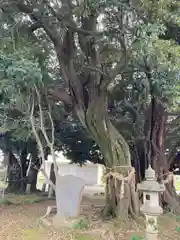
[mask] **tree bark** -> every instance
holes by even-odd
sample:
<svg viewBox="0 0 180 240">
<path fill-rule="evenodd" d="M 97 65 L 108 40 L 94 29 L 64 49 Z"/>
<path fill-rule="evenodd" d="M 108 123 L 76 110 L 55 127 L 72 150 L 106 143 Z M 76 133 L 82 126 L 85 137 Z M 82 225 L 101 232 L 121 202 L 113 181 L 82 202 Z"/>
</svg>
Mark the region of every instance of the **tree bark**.
<svg viewBox="0 0 180 240">
<path fill-rule="evenodd" d="M 87 111 L 81 113 L 77 107 L 76 110 L 78 116 L 82 123 L 86 128 L 89 133 L 94 139 L 99 146 L 100 150 L 104 157 L 106 169 L 106 205 L 104 211 L 104 215 L 107 216 L 111 215 L 114 217 L 119 216 L 123 219 L 127 218 L 130 211 L 133 216 L 135 216 L 139 213 L 138 202 L 139 202 L 138 197 L 135 186 L 135 172 L 131 165 L 131 158 L 128 145 L 123 137 L 112 124 L 107 114 L 107 99 L 105 94 L 101 92 L 98 96 L 91 101 L 88 106 Z"/>
<path fill-rule="evenodd" d="M 173 182 L 173 178 L 171 173 L 169 171 L 169 164 L 165 155 L 164 143 L 164 139 L 166 122 L 166 118 L 165 109 L 163 106 L 162 102 L 157 99 L 153 98 L 152 99 L 151 103 L 147 111 L 147 118 L 145 124 L 145 129 L 146 143 L 145 147 L 146 157 L 149 164 L 153 167 L 156 172 L 157 178 L 159 182 L 165 183 L 166 190 L 162 198 L 162 204 L 176 213 L 180 214 L 180 206 L 179 197 L 177 196 Z"/>
<path fill-rule="evenodd" d="M 21 176 L 21 169 L 19 164 L 16 158 L 10 150 L 7 154 L 9 159 L 8 162 L 8 172 L 7 176 L 8 180 L 8 188 L 7 186 L 6 192 L 16 193 L 20 192 L 21 186 L 21 180 L 20 182 Z"/>
<path fill-rule="evenodd" d="M 37 191 L 36 187 L 37 181 L 37 176 L 38 170 L 40 166 L 40 161 L 38 158 L 37 154 L 37 150 L 36 148 L 31 151 L 31 154 L 32 158 L 30 170 L 27 177 L 28 164 L 27 155 L 28 155 L 28 151 L 27 146 L 22 150 L 20 157 L 20 162 L 18 162 L 18 161 L 12 152 L 10 151 L 4 153 L 6 160 L 7 165 L 8 163 L 8 177 L 7 175 L 8 181 L 8 186 L 6 190 L 6 192 L 19 193 L 25 193 L 27 183 L 31 184 L 31 192 L 35 192 Z"/>
<path fill-rule="evenodd" d="M 54 185 L 56 182 L 56 178 L 54 170 L 54 163 L 51 164 L 50 175 L 50 179 L 53 183 Z M 55 195 L 55 192 L 51 186 L 49 186 L 48 193 L 49 193 L 48 197 L 51 197 Z"/>
<path fill-rule="evenodd" d="M 135 141 L 132 147 L 131 148 L 132 166 L 135 168 L 136 172 L 136 182 L 139 183 L 145 180 L 145 170 L 147 169 L 148 165 L 147 158 L 146 160 L 145 154 L 144 143 L 144 139 L 140 139 L 140 140 Z"/>
<path fill-rule="evenodd" d="M 33 193 L 33 192 L 37 192 L 37 188 L 36 187 L 37 183 L 37 179 L 38 171 L 39 170 L 41 165 L 41 161 L 39 157 L 38 156 L 38 152 L 36 144 L 32 144 L 32 146 L 30 150 L 31 158 L 28 175 L 27 176 L 27 183 L 30 184 L 31 184 L 30 192 Z"/>
<path fill-rule="evenodd" d="M 27 184 L 26 180 L 27 164 L 27 147 L 25 146 L 21 153 L 20 158 L 20 168 L 21 172 L 20 183 L 20 187 L 22 192 L 25 192 L 26 186 L 26 182 Z"/>
</svg>

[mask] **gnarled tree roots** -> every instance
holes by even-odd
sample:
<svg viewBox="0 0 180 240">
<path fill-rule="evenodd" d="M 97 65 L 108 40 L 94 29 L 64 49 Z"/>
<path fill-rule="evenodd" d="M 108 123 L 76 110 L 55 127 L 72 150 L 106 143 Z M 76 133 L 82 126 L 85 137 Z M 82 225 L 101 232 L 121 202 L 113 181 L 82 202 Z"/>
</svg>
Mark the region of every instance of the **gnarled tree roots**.
<svg viewBox="0 0 180 240">
<path fill-rule="evenodd" d="M 139 213 L 139 199 L 138 194 L 136 190 L 135 183 L 135 172 L 134 168 L 130 167 L 120 167 L 113 170 L 112 169 L 106 173 L 106 204 L 104 209 L 103 214 L 106 217 L 110 216 L 110 215 L 114 217 L 119 217 L 123 220 L 127 220 L 129 215 L 129 214 L 134 218 L 138 217 Z"/>
</svg>

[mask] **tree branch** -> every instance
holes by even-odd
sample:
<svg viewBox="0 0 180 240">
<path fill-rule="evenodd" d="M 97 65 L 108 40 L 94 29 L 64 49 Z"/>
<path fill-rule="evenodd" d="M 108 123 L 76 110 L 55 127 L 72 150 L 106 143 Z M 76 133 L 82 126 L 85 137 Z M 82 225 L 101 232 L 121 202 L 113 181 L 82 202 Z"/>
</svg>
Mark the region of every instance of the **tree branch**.
<svg viewBox="0 0 180 240">
<path fill-rule="evenodd" d="M 17 7 L 23 12 L 27 14 L 29 14 L 33 13 L 33 9 L 31 5 L 23 4 L 21 0 L 20 0 L 16 2 Z"/>
<path fill-rule="evenodd" d="M 35 103 L 34 102 L 34 95 L 32 101 L 32 105 L 31 107 L 29 103 L 29 109 L 31 109 L 30 114 L 30 120 L 32 128 L 33 133 L 36 139 L 40 152 L 44 167 L 44 169 L 39 170 L 43 173 L 43 174 L 45 177 L 47 181 L 52 187 L 54 190 L 55 192 L 56 190 L 56 188 L 52 181 L 49 179 L 45 171 L 45 158 L 43 147 L 39 136 L 36 129 L 35 125 L 34 114 Z"/>
<path fill-rule="evenodd" d="M 65 105 L 72 106 L 72 100 L 70 95 L 66 92 L 62 90 L 60 90 L 56 88 L 57 89 L 51 88 L 49 88 L 48 91 L 48 93 L 54 100 L 63 102 Z"/>
<path fill-rule="evenodd" d="M 45 5 L 46 4 L 50 11 L 57 20 L 65 26 L 69 28 L 75 32 L 80 33 L 86 36 L 90 36 L 89 35 L 93 36 L 97 35 L 96 36 L 103 34 L 102 33 L 95 31 L 89 31 L 82 28 L 79 28 L 75 22 L 71 17 L 72 15 L 72 11 L 70 11 L 73 7 L 74 6 L 70 3 L 66 3 L 66 7 L 68 4 L 69 10 L 66 14 L 64 11 L 63 6 L 61 8 L 61 12 L 60 10 L 56 11 L 55 10 L 48 2 L 49 1 L 44 0 Z M 70 19 L 69 17 L 70 14 Z"/>
<path fill-rule="evenodd" d="M 51 123 L 51 129 L 52 137 L 51 142 L 46 132 L 44 125 L 44 116 L 43 111 L 41 105 L 41 99 L 40 94 L 36 85 L 34 85 L 38 100 L 39 111 L 40 119 L 40 124 L 42 133 L 45 139 L 47 144 L 51 151 L 52 156 L 54 165 L 54 170 L 56 178 L 58 175 L 58 166 L 56 160 L 56 158 L 54 150 L 54 125 L 53 120 L 51 114 L 50 106 L 48 103 L 48 115 L 50 119 Z"/>
<path fill-rule="evenodd" d="M 48 3 L 48 7 L 55 18 L 65 26 L 69 28 L 75 32 L 80 33 L 86 36 L 90 36 L 89 35 L 93 36 L 97 36 L 102 34 L 102 33 L 94 31 L 89 31 L 82 28 L 77 27 L 76 23 L 75 22 L 75 21 L 68 19 L 68 15 L 70 14 L 65 15 L 63 14 L 59 14 L 59 12 L 56 12 L 53 7 L 51 7 Z"/>
<path fill-rule="evenodd" d="M 109 84 L 115 77 L 123 72 L 124 72 L 125 68 L 127 67 L 130 54 L 130 52 L 129 54 L 127 50 L 125 53 L 124 51 L 123 57 L 119 60 L 121 61 L 117 62 L 116 66 L 109 72 L 107 77 L 102 81 L 101 86 L 101 90 L 106 89 Z"/>
<path fill-rule="evenodd" d="M 28 31 L 31 33 L 42 27 L 43 27 L 42 23 L 39 21 L 34 23 L 29 27 Z"/>
<path fill-rule="evenodd" d="M 42 15 L 37 12 L 34 11 L 33 6 L 24 4 L 20 1 L 19 0 L 17 4 L 16 2 L 16 5 L 20 11 L 29 15 L 33 22 L 34 20 L 36 27 L 37 30 L 37 26 L 42 27 L 47 34 L 51 40 L 55 45 L 58 45 L 59 41 L 59 40 L 58 36 L 57 36 L 55 31 L 53 31 L 53 27 L 48 26 L 47 21 L 46 23 L 44 19 L 42 19 Z"/>
</svg>

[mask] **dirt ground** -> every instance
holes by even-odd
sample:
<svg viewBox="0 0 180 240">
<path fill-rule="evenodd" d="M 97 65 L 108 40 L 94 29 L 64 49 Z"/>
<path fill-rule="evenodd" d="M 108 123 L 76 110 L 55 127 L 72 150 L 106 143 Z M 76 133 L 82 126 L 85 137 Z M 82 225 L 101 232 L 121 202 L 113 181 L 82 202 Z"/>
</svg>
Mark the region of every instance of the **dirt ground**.
<svg viewBox="0 0 180 240">
<path fill-rule="evenodd" d="M 81 210 L 82 216 L 82 221 L 87 220 L 86 224 L 77 226 L 71 230 L 59 229 L 57 230 L 51 226 L 47 226 L 47 223 L 39 220 L 45 214 L 47 207 L 55 205 L 55 201 L 52 200 L 34 201 L 30 199 L 25 201 L 21 198 L 17 200 L 17 198 L 13 197 L 15 203 L 12 205 L 0 205 L 0 240 L 94 240 L 138 240 L 143 239 L 139 237 L 144 235 L 143 219 L 140 219 L 137 224 L 133 221 L 129 221 L 123 224 L 120 220 L 102 221 L 100 216 L 102 207 L 102 202 L 98 199 L 95 200 L 84 198 L 82 204 Z M 160 230 L 159 239 L 180 240 L 180 218 L 169 214 L 164 216 L 160 220 Z M 51 223 L 51 217 L 47 219 Z"/>
</svg>

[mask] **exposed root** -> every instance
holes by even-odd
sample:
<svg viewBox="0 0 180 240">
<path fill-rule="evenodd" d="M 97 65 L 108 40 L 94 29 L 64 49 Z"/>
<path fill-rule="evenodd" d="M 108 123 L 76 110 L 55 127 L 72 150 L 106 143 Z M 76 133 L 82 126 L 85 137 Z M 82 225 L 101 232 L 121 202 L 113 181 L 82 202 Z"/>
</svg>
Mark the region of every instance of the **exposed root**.
<svg viewBox="0 0 180 240">
<path fill-rule="evenodd" d="M 123 176 L 124 175 L 113 172 L 109 172 L 106 176 L 107 180 L 106 187 L 106 205 L 103 214 L 106 217 L 112 216 L 113 217 L 119 217 L 124 221 L 128 220 L 129 216 L 129 215 L 133 218 L 135 219 L 139 214 L 139 201 L 138 194 L 135 187 L 135 172 L 134 168 L 131 168 L 131 170 L 128 175 L 128 176 L 123 178 Z"/>
<path fill-rule="evenodd" d="M 174 187 L 173 180 L 173 175 L 171 174 L 170 173 L 167 177 L 167 178 L 164 182 L 166 190 L 165 191 L 163 195 L 163 199 L 162 197 L 163 203 L 164 201 L 170 211 L 176 214 L 180 215 L 180 202 L 179 197 L 176 192 Z"/>
</svg>

